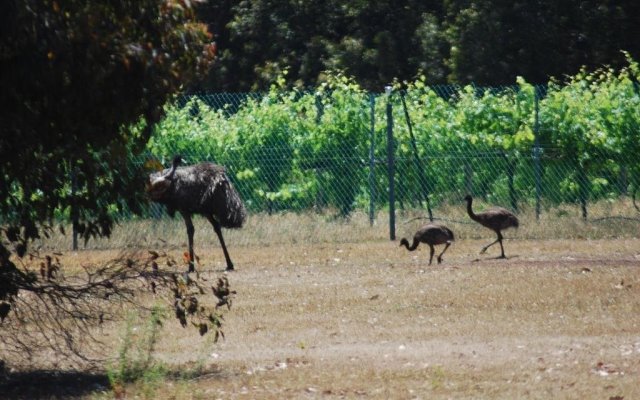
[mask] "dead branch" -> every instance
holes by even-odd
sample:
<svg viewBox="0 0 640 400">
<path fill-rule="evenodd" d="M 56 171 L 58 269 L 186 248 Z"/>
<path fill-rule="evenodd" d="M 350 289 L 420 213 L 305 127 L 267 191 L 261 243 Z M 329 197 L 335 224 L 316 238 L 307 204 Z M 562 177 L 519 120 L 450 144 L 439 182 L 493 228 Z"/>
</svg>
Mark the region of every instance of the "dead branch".
<svg viewBox="0 0 640 400">
<path fill-rule="evenodd" d="M 26 360 L 30 360 L 42 351 L 49 350 L 63 357 L 68 357 L 87 362 L 100 361 L 103 345 L 98 329 L 102 324 L 121 319 L 124 308 L 130 307 L 145 312 L 152 311 L 144 302 L 150 295 L 163 300 L 168 308 L 174 308 L 176 317 L 184 328 L 191 324 L 203 335 L 208 332 L 214 332 L 216 340 L 221 333 L 221 317 L 215 302 L 230 305 L 230 298 L 235 292 L 228 289 L 228 281 L 222 280 L 222 292 L 227 294 L 222 298 L 211 299 L 212 306 L 203 297 L 205 293 L 200 277 L 181 272 L 185 267 L 177 265 L 173 258 L 165 253 L 151 251 L 147 253 L 124 254 L 101 265 L 84 265 L 80 271 L 72 274 L 65 270 L 57 255 L 43 255 L 33 253 L 14 262 L 5 257 L 2 261 L 0 272 L 11 279 L 12 286 L 0 290 L 0 332 L 4 343 L 0 351 L 5 351 Z"/>
</svg>

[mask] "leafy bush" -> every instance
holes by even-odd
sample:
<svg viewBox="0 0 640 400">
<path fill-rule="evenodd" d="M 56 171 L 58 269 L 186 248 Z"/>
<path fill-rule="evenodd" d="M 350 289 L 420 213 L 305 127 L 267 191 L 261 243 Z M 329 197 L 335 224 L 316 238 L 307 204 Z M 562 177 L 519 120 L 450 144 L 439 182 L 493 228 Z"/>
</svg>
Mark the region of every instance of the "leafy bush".
<svg viewBox="0 0 640 400">
<path fill-rule="evenodd" d="M 286 90 L 283 78 L 279 78 L 266 94 L 245 96 L 241 104 L 232 106 L 208 105 L 196 96 L 181 104 L 168 105 L 166 119 L 157 125 L 148 149 L 154 156 L 167 160 L 176 152 L 194 161 L 211 160 L 227 166 L 249 208 L 255 211 L 328 209 L 345 218 L 357 207 L 366 207 L 371 193 L 376 193 L 376 207 L 385 206 L 388 187 L 387 168 L 387 103 L 392 105 L 397 187 L 396 198 L 402 206 L 422 207 L 427 199 L 436 205 L 458 199 L 467 191 L 493 202 L 509 203 L 516 210 L 519 203 L 532 203 L 536 185 L 535 162 L 540 155 L 542 196 L 551 203 L 580 202 L 585 208 L 587 201 L 623 194 L 640 184 L 640 167 L 636 156 L 640 150 L 640 104 L 638 64 L 629 58 L 629 66 L 619 71 L 605 69 L 590 73 L 581 72 L 563 84 L 552 82 L 546 87 L 535 87 L 520 78 L 514 87 L 495 88 L 461 87 L 428 87 L 423 77 L 396 86 L 392 97 L 369 94 L 342 73 L 327 74 L 326 82 L 313 91 Z M 536 121 L 536 95 L 539 99 L 539 116 Z M 536 148 L 536 128 L 539 134 Z"/>
</svg>

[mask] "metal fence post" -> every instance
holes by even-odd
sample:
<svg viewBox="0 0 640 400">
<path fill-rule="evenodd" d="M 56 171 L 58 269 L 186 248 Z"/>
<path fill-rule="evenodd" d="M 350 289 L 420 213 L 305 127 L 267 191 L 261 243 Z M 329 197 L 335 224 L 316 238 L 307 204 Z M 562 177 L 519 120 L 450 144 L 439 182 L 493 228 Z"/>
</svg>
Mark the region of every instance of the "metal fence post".
<svg viewBox="0 0 640 400">
<path fill-rule="evenodd" d="M 536 220 L 540 220 L 541 182 L 541 162 L 540 160 L 541 152 L 539 140 L 539 103 L 538 88 L 535 86 L 534 91 L 534 141 L 533 157 L 534 165 L 535 191 L 535 208 Z"/>
<path fill-rule="evenodd" d="M 576 163 L 578 181 L 579 191 L 579 196 L 581 211 L 582 218 L 587 221 L 588 213 L 587 204 L 590 191 L 589 183 L 586 168 L 583 164 L 578 161 Z"/>
<path fill-rule="evenodd" d="M 517 197 L 515 187 L 515 174 L 517 159 L 514 160 L 510 159 L 509 155 L 502 150 L 501 154 L 505 161 L 509 196 L 511 209 L 518 213 L 518 208 Z"/>
<path fill-rule="evenodd" d="M 373 226 L 375 218 L 375 195 L 376 197 L 375 188 L 375 97 L 373 93 L 369 94 L 370 104 L 370 120 L 371 124 L 370 133 L 369 165 L 369 190 L 370 194 L 369 211 L 370 226 Z"/>
<path fill-rule="evenodd" d="M 400 92 L 400 96 L 409 132 L 414 156 L 413 158 L 421 189 L 427 208 L 429 220 L 433 223 L 433 215 L 429 198 L 429 190 L 427 184 L 427 179 L 421 165 L 421 161 L 419 155 L 415 137 L 414 135 L 410 117 L 403 92 Z"/>
<path fill-rule="evenodd" d="M 465 155 L 464 158 L 464 165 L 463 163 L 464 173 L 465 189 L 467 194 L 474 195 L 473 184 L 473 169 L 471 164 L 471 160 L 472 154 L 470 155 Z"/>
<path fill-rule="evenodd" d="M 387 99 L 386 118 L 387 116 L 387 159 L 389 188 L 389 224 L 390 240 L 395 240 L 395 177 L 395 162 L 394 158 L 395 148 L 393 134 L 393 122 L 391 98 L 392 92 L 392 86 L 385 86 L 385 91 Z"/>
</svg>

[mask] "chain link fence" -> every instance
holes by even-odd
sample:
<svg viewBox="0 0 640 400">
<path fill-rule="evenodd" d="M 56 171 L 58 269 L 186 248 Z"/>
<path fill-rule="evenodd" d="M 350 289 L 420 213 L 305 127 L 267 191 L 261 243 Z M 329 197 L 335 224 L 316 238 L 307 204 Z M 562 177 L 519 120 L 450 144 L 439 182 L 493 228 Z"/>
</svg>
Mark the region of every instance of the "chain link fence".
<svg viewBox="0 0 640 400">
<path fill-rule="evenodd" d="M 557 88 L 541 87 L 513 87 L 489 88 L 439 86 L 378 94 L 358 92 L 345 94 L 339 90 L 322 92 L 256 93 L 209 93 L 181 97 L 168 111 L 166 120 L 159 125 L 146 153 L 132 163 L 140 168 L 152 157 L 167 166 L 174 155 L 179 154 L 189 163 L 209 161 L 225 166 L 251 214 L 268 216 L 291 212 L 299 214 L 314 213 L 345 221 L 364 217 L 371 226 L 382 223 L 389 226 L 389 235 L 395 239 L 395 226 L 417 218 L 468 224 L 463 199 L 466 194 L 473 194 L 477 209 L 496 204 L 512 210 L 533 224 L 541 220 L 553 222 L 565 217 L 593 224 L 593 229 L 608 228 L 609 236 L 616 236 L 614 224 L 628 224 L 626 235 L 637 236 L 638 211 L 635 195 L 640 179 L 640 161 L 629 144 L 640 136 L 637 88 L 631 87 L 627 94 L 633 100 L 608 115 L 591 115 L 588 104 L 559 104 Z M 161 206 L 148 204 L 145 216 L 157 220 L 165 216 Z M 541 238 L 547 231 L 532 231 L 528 236 Z M 626 118 L 623 124 L 610 118 Z"/>
</svg>

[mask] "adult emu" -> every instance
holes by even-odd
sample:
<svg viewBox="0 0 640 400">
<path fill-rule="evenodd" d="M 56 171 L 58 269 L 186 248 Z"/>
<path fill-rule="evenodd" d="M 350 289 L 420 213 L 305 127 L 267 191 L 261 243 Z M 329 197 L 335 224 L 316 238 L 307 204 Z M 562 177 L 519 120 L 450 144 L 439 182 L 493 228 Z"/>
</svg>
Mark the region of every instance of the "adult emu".
<svg viewBox="0 0 640 400">
<path fill-rule="evenodd" d="M 519 224 L 518 218 L 510 211 L 500 207 L 494 207 L 479 213 L 475 213 L 472 209 L 472 199 L 471 195 L 467 195 L 465 199 L 467 203 L 467 212 L 471 219 L 492 230 L 497 234 L 497 240 L 482 248 L 480 254 L 483 254 L 488 248 L 496 243 L 500 243 L 501 251 L 501 256 L 497 258 L 506 258 L 502 242 L 503 238 L 501 231 L 511 227 L 518 228 Z"/>
<path fill-rule="evenodd" d="M 445 247 L 437 258 L 438 265 L 442 262 L 442 256 L 454 240 L 454 235 L 452 231 L 446 227 L 442 225 L 430 223 L 425 225 L 414 234 L 413 242 L 411 246 L 406 238 L 401 239 L 400 246 L 405 246 L 410 251 L 414 251 L 421 242 L 429 245 L 430 249 L 430 254 L 429 265 L 431 265 L 435 250 L 433 245 L 445 244 Z"/>
<path fill-rule="evenodd" d="M 173 217 L 176 211 L 180 212 L 185 222 L 187 230 L 189 251 L 189 272 L 195 272 L 193 242 L 194 228 L 192 220 L 193 213 L 205 216 L 212 225 L 223 249 L 228 271 L 234 269 L 223 238 L 221 228 L 241 228 L 246 218 L 246 211 L 243 203 L 228 177 L 224 167 L 211 163 L 202 163 L 189 166 L 179 167 L 183 159 L 179 156 L 174 157 L 172 167 L 149 175 L 149 182 L 147 188 L 147 192 L 151 200 L 166 205 L 169 215 Z"/>
</svg>

